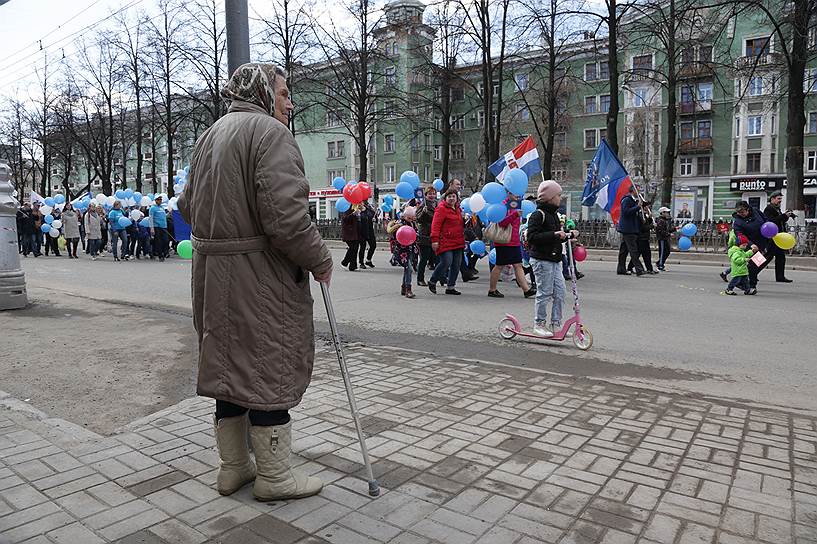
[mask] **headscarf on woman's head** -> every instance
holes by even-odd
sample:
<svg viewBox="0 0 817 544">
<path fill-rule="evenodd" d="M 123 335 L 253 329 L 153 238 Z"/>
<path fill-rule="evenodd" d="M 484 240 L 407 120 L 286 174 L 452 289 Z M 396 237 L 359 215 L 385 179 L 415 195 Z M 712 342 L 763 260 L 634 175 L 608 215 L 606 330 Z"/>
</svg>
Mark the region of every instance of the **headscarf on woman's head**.
<svg viewBox="0 0 817 544">
<path fill-rule="evenodd" d="M 245 63 L 237 68 L 221 92 L 221 96 L 232 101 L 239 101 L 254 104 L 261 107 L 270 115 L 274 115 L 275 107 L 275 78 L 279 77 L 276 72 L 276 66 L 271 64 L 253 63 Z"/>
</svg>

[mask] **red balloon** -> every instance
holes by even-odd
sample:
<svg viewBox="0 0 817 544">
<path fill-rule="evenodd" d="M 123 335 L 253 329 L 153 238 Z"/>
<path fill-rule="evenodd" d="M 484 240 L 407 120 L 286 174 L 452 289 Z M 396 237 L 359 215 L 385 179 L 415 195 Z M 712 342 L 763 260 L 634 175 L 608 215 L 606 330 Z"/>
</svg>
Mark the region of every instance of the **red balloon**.
<svg viewBox="0 0 817 544">
<path fill-rule="evenodd" d="M 351 195 L 352 199 L 349 201 L 354 204 L 359 204 L 366 200 L 365 192 L 365 188 L 360 186 L 360 184 L 355 185 L 351 191 Z"/>
<path fill-rule="evenodd" d="M 345 185 L 342 191 L 343 197 L 352 204 L 356 203 L 353 201 L 352 192 L 356 185 L 350 182 Z"/>
<path fill-rule="evenodd" d="M 417 233 L 414 228 L 407 225 L 403 225 L 397 230 L 396 234 L 396 238 L 399 244 L 404 246 L 408 246 L 414 243 L 417 237 Z"/>
<path fill-rule="evenodd" d="M 370 198 L 372 194 L 372 190 L 370 185 L 366 182 L 361 182 L 356 185 L 359 187 L 363 190 L 363 194 L 364 194 L 363 200 L 366 200 Z"/>
<path fill-rule="evenodd" d="M 573 249 L 573 256 L 575 261 L 580 262 L 584 261 L 587 256 L 587 252 L 584 246 L 578 245 Z"/>
</svg>

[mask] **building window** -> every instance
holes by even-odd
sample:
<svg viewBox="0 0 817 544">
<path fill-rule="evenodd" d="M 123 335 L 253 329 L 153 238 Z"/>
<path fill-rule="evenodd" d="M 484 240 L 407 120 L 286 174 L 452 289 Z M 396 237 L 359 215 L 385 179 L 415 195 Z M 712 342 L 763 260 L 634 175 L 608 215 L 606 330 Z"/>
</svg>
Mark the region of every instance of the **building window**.
<svg viewBox="0 0 817 544">
<path fill-rule="evenodd" d="M 434 155 L 434 160 L 442 160 L 442 146 L 440 145 L 434 145 L 434 150 L 433 157 Z"/>
<path fill-rule="evenodd" d="M 736 138 L 741 136 L 741 122 L 740 117 L 735 117 L 734 122 L 735 130 L 734 135 Z"/>
<path fill-rule="evenodd" d="M 690 85 L 683 85 L 680 90 L 681 94 L 680 102 L 683 104 L 692 104 L 694 101 L 693 87 Z"/>
<path fill-rule="evenodd" d="M 460 160 L 464 159 L 464 144 L 451 144 L 451 158 L 454 160 Z"/>
<path fill-rule="evenodd" d="M 388 100 L 384 102 L 384 112 L 385 118 L 389 119 L 393 119 L 396 115 L 395 102 L 392 100 Z"/>
<path fill-rule="evenodd" d="M 596 96 L 585 96 L 585 113 L 591 114 L 597 113 L 597 105 Z"/>
<path fill-rule="evenodd" d="M 327 127 L 335 127 L 341 125 L 341 120 L 339 115 L 334 111 L 327 111 L 327 119 L 326 123 Z"/>
<path fill-rule="evenodd" d="M 384 153 L 391 153 L 395 152 L 395 134 L 385 134 L 384 137 Z"/>
<path fill-rule="evenodd" d="M 431 151 L 431 147 L 430 146 L 431 142 L 431 138 L 429 134 L 424 134 L 424 151 Z"/>
<path fill-rule="evenodd" d="M 336 149 L 335 142 L 328 142 L 327 147 L 328 147 L 327 158 L 331 159 L 336 158 Z"/>
<path fill-rule="evenodd" d="M 554 137 L 553 142 L 554 149 L 562 149 L 566 147 L 566 132 L 558 132 L 554 133 Z"/>
<path fill-rule="evenodd" d="M 563 168 L 557 169 L 552 169 L 552 179 L 556 181 L 561 182 L 565 181 L 567 177 L 567 170 Z"/>
<path fill-rule="evenodd" d="M 384 165 L 384 175 L 386 183 L 393 183 L 395 180 L 395 165 Z"/>
<path fill-rule="evenodd" d="M 610 95 L 601 95 L 600 98 L 600 111 L 603 113 L 607 113 L 609 112 L 610 104 Z"/>
<path fill-rule="evenodd" d="M 637 88 L 633 90 L 633 107 L 639 108 L 641 107 L 645 107 L 647 103 L 647 88 Z"/>
<path fill-rule="evenodd" d="M 804 93 L 812 93 L 817 92 L 817 68 L 806 68 L 804 76 Z"/>
<path fill-rule="evenodd" d="M 745 56 L 750 57 L 758 57 L 769 53 L 770 37 L 762 37 L 760 38 L 747 39 L 745 42 Z"/>
<path fill-rule="evenodd" d="M 530 111 L 526 104 L 516 104 L 516 113 L 519 119 L 523 121 L 530 121 Z"/>
<path fill-rule="evenodd" d="M 713 47 L 710 45 L 702 45 L 699 49 L 698 57 L 700 64 L 707 64 L 712 61 L 712 57 Z"/>
<path fill-rule="evenodd" d="M 328 177 L 328 184 L 331 185 L 332 181 L 337 177 L 344 177 L 344 171 L 342 170 L 329 170 L 327 171 Z"/>
<path fill-rule="evenodd" d="M 464 89 L 461 87 L 452 87 L 450 93 L 451 91 L 451 102 L 455 102 L 464 100 Z"/>
<path fill-rule="evenodd" d="M 632 60 L 632 68 L 635 75 L 645 76 L 650 74 L 649 73 L 652 69 L 652 57 L 651 53 L 646 55 L 634 56 Z"/>
<path fill-rule="evenodd" d="M 526 73 L 516 73 L 515 76 L 515 80 L 516 86 L 519 91 L 525 91 L 528 89 L 529 79 L 529 75 Z"/>
<path fill-rule="evenodd" d="M 337 157 L 342 158 L 345 156 L 345 142 L 341 140 L 342 141 L 336 141 L 336 149 Z"/>
<path fill-rule="evenodd" d="M 698 136 L 699 139 L 711 139 L 711 121 L 707 120 L 703 120 L 697 122 Z"/>
<path fill-rule="evenodd" d="M 806 170 L 810 172 L 817 171 L 817 150 L 808 150 L 806 158 Z"/>
<path fill-rule="evenodd" d="M 763 133 L 763 129 L 762 116 L 756 115 L 747 117 L 747 136 L 761 136 Z"/>
<path fill-rule="evenodd" d="M 681 176 L 689 176 L 693 175 L 693 159 L 689 157 L 681 157 L 679 160 L 679 164 L 680 170 L 679 172 Z"/>
<path fill-rule="evenodd" d="M 707 176 L 711 174 L 711 159 L 708 155 L 704 157 L 697 157 L 697 169 L 696 174 L 699 176 Z"/>
<path fill-rule="evenodd" d="M 599 67 L 598 80 L 609 80 L 609 65 L 607 61 L 600 61 L 599 63 Z"/>
<path fill-rule="evenodd" d="M 817 112 L 808 112 L 808 118 L 807 129 L 808 133 L 814 134 L 817 133 Z"/>
<path fill-rule="evenodd" d="M 427 163 L 424 167 L 424 181 L 428 182 L 430 179 L 430 167 Z"/>
<path fill-rule="evenodd" d="M 597 65 L 594 61 L 594 63 L 589 63 L 585 64 L 585 81 L 596 81 L 598 78 L 597 69 Z"/>
<path fill-rule="evenodd" d="M 746 169 L 747 173 L 759 173 L 761 169 L 760 165 L 761 161 L 761 153 L 748 153 L 746 156 L 747 164 Z"/>
<path fill-rule="evenodd" d="M 465 120 L 464 116 L 460 116 L 453 120 L 452 127 L 455 130 L 464 130 L 465 128 Z"/>
<path fill-rule="evenodd" d="M 680 124 L 680 140 L 692 140 L 694 135 L 694 126 L 692 122 L 684 122 Z"/>
<path fill-rule="evenodd" d="M 418 151 L 419 149 L 419 140 L 417 135 L 413 135 L 411 138 L 411 143 L 410 143 L 412 151 Z"/>
<path fill-rule="evenodd" d="M 709 82 L 704 83 L 698 83 L 698 101 L 702 103 L 707 102 L 711 102 L 713 95 L 713 83 Z"/>
<path fill-rule="evenodd" d="M 748 94 L 751 96 L 758 96 L 763 95 L 764 90 L 763 79 L 761 76 L 754 76 L 749 80 L 748 89 Z"/>
<path fill-rule="evenodd" d="M 477 114 L 478 126 L 480 128 L 484 127 L 485 121 L 485 114 L 484 110 L 480 110 Z"/>
<path fill-rule="evenodd" d="M 598 146 L 597 135 L 597 129 L 584 129 L 584 149 L 593 149 Z"/>
<path fill-rule="evenodd" d="M 385 83 L 391 85 L 396 84 L 396 69 L 393 65 L 385 68 Z"/>
</svg>

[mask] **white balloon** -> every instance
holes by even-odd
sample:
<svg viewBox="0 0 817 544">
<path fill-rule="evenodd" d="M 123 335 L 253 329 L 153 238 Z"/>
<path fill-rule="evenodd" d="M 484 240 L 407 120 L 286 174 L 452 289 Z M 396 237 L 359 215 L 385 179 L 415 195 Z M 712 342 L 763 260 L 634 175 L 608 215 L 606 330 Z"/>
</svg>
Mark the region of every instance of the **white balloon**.
<svg viewBox="0 0 817 544">
<path fill-rule="evenodd" d="M 58 229 L 52 227 L 49 231 L 49 235 L 52 237 L 56 238 L 60 236 L 60 233 Z"/>
<path fill-rule="evenodd" d="M 469 199 L 471 209 L 475 214 L 482 210 L 485 206 L 486 202 L 483 196 L 479 193 L 474 193 Z"/>
<path fill-rule="evenodd" d="M 128 198 L 125 200 L 125 204 L 130 207 L 135 206 L 136 204 L 135 200 L 131 197 L 132 198 Z"/>
<path fill-rule="evenodd" d="M 117 200 L 115 196 L 108 196 L 107 198 L 106 196 L 105 203 L 109 206 L 113 206 L 113 205 Z"/>
<path fill-rule="evenodd" d="M 61 220 L 54 220 L 51 225 L 52 227 L 56 229 L 60 229 L 62 227 L 62 223 Z"/>
<path fill-rule="evenodd" d="M 151 201 L 147 196 L 143 196 L 140 202 L 140 206 L 149 206 L 151 205 Z"/>
<path fill-rule="evenodd" d="M 130 214 L 130 218 L 134 221 L 139 221 L 143 216 L 142 212 L 139 210 L 133 209 Z"/>
<path fill-rule="evenodd" d="M 54 209 L 50 206 L 44 205 L 40 207 L 40 212 L 44 215 L 50 215 L 53 210 Z"/>
<path fill-rule="evenodd" d="M 102 193 L 100 193 L 95 196 L 95 200 L 100 204 L 104 204 L 106 201 L 106 196 Z"/>
</svg>

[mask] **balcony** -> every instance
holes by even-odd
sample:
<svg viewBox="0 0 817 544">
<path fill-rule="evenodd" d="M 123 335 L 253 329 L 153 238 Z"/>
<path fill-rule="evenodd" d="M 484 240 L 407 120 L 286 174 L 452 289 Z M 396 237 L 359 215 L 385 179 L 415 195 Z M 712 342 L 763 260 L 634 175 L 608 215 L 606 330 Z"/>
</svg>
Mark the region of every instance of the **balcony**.
<svg viewBox="0 0 817 544">
<path fill-rule="evenodd" d="M 765 68 L 781 64 L 782 58 L 779 53 L 765 53 L 767 54 L 756 56 L 746 56 L 740 57 L 735 60 L 735 68 L 739 70 L 758 68 Z"/>
<path fill-rule="evenodd" d="M 712 138 L 693 138 L 691 139 L 682 139 L 679 143 L 679 153 L 705 153 L 713 151 Z"/>
<path fill-rule="evenodd" d="M 678 105 L 678 111 L 679 115 L 683 116 L 701 114 L 712 113 L 713 109 L 712 101 L 698 101 L 694 102 L 680 102 Z"/>
<path fill-rule="evenodd" d="M 681 79 L 687 79 L 706 78 L 714 76 L 714 68 L 711 62 L 688 62 L 681 65 L 679 69 L 678 76 Z"/>
</svg>

